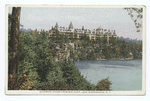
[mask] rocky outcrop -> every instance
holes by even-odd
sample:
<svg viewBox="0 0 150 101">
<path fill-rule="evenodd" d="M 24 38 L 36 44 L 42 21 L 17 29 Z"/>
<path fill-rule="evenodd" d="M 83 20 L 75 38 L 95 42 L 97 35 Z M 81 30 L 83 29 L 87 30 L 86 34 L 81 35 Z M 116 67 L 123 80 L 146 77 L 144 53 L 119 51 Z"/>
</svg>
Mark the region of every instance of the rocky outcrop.
<svg viewBox="0 0 150 101">
<path fill-rule="evenodd" d="M 70 57 L 70 51 L 69 46 L 71 46 L 73 50 L 74 53 L 74 43 L 65 43 L 60 46 L 60 44 L 52 44 L 56 47 L 55 48 L 57 51 L 55 59 L 56 62 L 61 61 L 65 60 L 64 59 L 68 60 Z"/>
</svg>

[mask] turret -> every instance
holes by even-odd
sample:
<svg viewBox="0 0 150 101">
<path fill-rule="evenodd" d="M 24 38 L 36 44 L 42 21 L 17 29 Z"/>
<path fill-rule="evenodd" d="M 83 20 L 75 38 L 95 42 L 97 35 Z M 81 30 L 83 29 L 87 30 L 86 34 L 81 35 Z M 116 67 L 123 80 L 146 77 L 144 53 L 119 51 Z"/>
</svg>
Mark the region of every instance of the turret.
<svg viewBox="0 0 150 101">
<path fill-rule="evenodd" d="M 69 29 L 73 29 L 73 25 L 72 22 L 70 22 L 69 27 Z"/>
<path fill-rule="evenodd" d="M 58 23 L 56 22 L 55 28 L 57 29 L 58 27 Z"/>
<path fill-rule="evenodd" d="M 116 35 L 116 33 L 114 29 L 113 35 Z"/>
<path fill-rule="evenodd" d="M 53 29 L 53 26 L 50 28 Z"/>
<path fill-rule="evenodd" d="M 84 30 L 84 26 L 82 26 L 82 30 Z"/>
</svg>

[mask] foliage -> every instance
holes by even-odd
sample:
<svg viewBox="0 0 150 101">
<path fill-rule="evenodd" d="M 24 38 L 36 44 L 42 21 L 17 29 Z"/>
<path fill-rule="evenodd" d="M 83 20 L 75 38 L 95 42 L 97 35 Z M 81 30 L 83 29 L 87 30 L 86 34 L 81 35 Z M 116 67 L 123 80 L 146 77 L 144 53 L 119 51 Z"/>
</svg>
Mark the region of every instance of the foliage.
<svg viewBox="0 0 150 101">
<path fill-rule="evenodd" d="M 36 54 L 34 50 L 34 46 L 36 39 L 37 38 L 33 37 L 31 33 L 26 32 L 23 32 L 21 33 L 20 34 L 19 42 L 20 40 L 19 45 L 19 62 L 24 61 L 32 62 L 36 55 Z"/>
<path fill-rule="evenodd" d="M 18 70 L 18 81 L 17 79 L 18 86 L 19 88 L 17 89 L 24 90 L 30 90 L 28 89 L 33 90 L 34 90 L 38 88 L 40 78 L 39 78 L 36 68 L 34 68 L 32 63 L 24 62 L 23 63 L 19 63 Z"/>
<path fill-rule="evenodd" d="M 71 42 L 75 43 L 76 48 L 74 51 L 70 44 L 68 48 L 70 52 L 70 58 L 76 60 L 87 60 L 108 59 L 133 58 L 142 58 L 142 56 L 140 52 L 142 52 L 142 42 L 127 41 L 120 38 L 111 38 L 110 45 L 107 45 L 107 40 L 105 37 L 104 39 L 90 40 L 89 39 L 86 35 L 83 36 L 79 39 L 70 37 L 68 39 L 68 37 L 64 35 L 60 35 L 58 30 L 55 31 L 56 37 L 48 40 L 48 33 L 46 33 L 43 29 L 40 34 L 36 31 L 26 32 L 20 32 L 19 39 L 20 40 L 18 54 L 19 52 L 17 75 L 18 73 L 17 80 L 17 84 L 18 88 L 16 89 L 25 90 L 111 90 L 110 87 L 111 83 L 107 78 L 103 80 L 99 81 L 97 85 L 92 84 L 86 80 L 87 79 L 83 76 L 75 65 L 74 62 L 70 61 L 70 59 L 58 62 L 55 61 L 54 57 L 58 56 L 57 55 L 58 50 L 54 47 L 54 43 L 60 45 L 60 49 L 64 49 L 64 44 L 70 43 Z M 13 80 L 13 76 L 9 74 L 9 88 L 11 88 L 11 81 Z M 10 46 L 10 32 L 11 30 L 9 26 L 9 28 L 9 46 Z M 9 48 L 9 61 L 11 57 L 10 51 L 12 50 Z M 133 54 L 132 58 L 129 54 L 130 53 L 134 53 Z M 11 18 L 11 16 L 8 17 Z"/>
<path fill-rule="evenodd" d="M 67 49 L 70 50 L 70 58 L 72 58 L 74 60 L 91 60 L 108 59 L 115 59 L 136 58 L 142 58 L 141 51 L 142 53 L 142 45 L 141 41 L 132 41 L 132 39 L 125 40 L 120 37 L 112 37 L 111 36 L 110 41 L 108 46 L 107 39 L 106 37 L 102 38 L 98 38 L 95 40 L 89 40 L 89 38 L 86 34 L 82 34 L 84 35 L 79 38 L 81 39 L 73 38 L 69 38 L 63 35 L 59 34 L 58 30 L 57 32 L 58 36 L 60 36 L 59 40 L 56 40 L 58 41 L 62 49 L 63 44 L 71 42 L 76 44 L 75 45 L 76 48 L 73 53 L 73 51 L 72 48 Z M 132 52 L 133 56 L 129 55 L 130 52 L 131 54 Z M 53 41 L 51 42 L 55 42 L 57 41 Z M 76 33 L 75 34 L 76 36 Z"/>
<path fill-rule="evenodd" d="M 63 77 L 66 78 L 66 82 L 67 84 L 71 84 L 74 85 L 75 89 L 82 90 L 91 90 L 93 87 L 90 83 L 86 81 L 86 79 L 82 76 L 80 72 L 77 68 L 73 62 L 72 64 L 70 60 L 68 61 L 64 60 L 64 62 L 59 65 L 61 66 L 63 73 Z"/>
<path fill-rule="evenodd" d="M 63 44 L 66 43 L 75 42 L 79 41 L 78 42 L 78 46 L 82 48 L 79 49 L 79 54 L 77 54 L 73 52 L 73 48 L 70 46 L 69 48 L 72 59 L 73 58 L 77 60 L 84 60 L 88 59 L 93 60 L 97 58 L 97 56 L 95 53 L 99 54 L 99 48 L 93 49 L 89 51 L 88 50 L 87 46 L 92 48 L 91 45 L 94 44 L 99 43 L 94 41 L 90 41 L 88 37 L 85 35 L 78 41 L 77 37 L 77 35 L 74 39 L 72 36 L 68 37 L 63 35 L 60 35 L 58 30 L 55 30 L 56 37 L 51 40 L 48 40 L 48 33 L 43 30 L 42 29 L 40 33 L 36 30 L 35 31 L 25 32 L 19 32 L 19 47 L 18 52 L 19 54 L 17 62 L 18 62 L 17 71 L 17 79 L 16 86 L 18 90 L 96 90 L 95 85 L 94 85 L 87 81 L 84 77 L 80 72 L 73 62 L 70 61 L 70 59 L 62 61 L 63 62 L 55 62 L 54 58 L 57 54 L 57 50 L 54 48 L 53 44 L 56 43 L 60 44 L 60 47 L 63 47 Z M 11 42 L 11 29 L 9 25 L 8 28 L 8 38 L 9 60 L 10 62 L 11 54 L 10 44 Z M 8 79 L 8 89 L 10 89 L 12 85 L 11 81 L 13 81 L 14 77 L 14 76 L 10 74 Z M 8 24 L 11 25 L 12 19 L 12 18 L 11 14 L 8 15 L 9 19 Z M 86 57 L 91 57 L 89 58 Z"/>
<path fill-rule="evenodd" d="M 63 72 L 59 66 L 55 67 L 51 68 L 51 69 L 48 74 L 46 78 L 47 78 L 47 82 L 52 85 L 54 85 L 57 81 L 57 83 L 60 82 L 65 82 L 66 81 L 64 77 L 63 79 Z"/>
<path fill-rule="evenodd" d="M 71 56 L 75 59 L 73 60 L 89 60 L 106 59 L 116 59 L 133 58 L 142 58 L 141 51 L 142 53 L 142 45 L 141 41 L 137 41 L 135 42 L 131 40 L 130 41 L 124 40 L 118 37 L 119 38 L 112 38 L 111 42 L 110 40 L 110 45 L 106 45 L 106 42 L 104 41 L 102 41 L 99 43 L 100 38 L 98 41 L 98 38 L 95 42 L 93 41 L 86 41 L 78 40 L 78 44 L 77 49 L 73 54 L 75 56 Z M 129 53 L 133 53 L 133 56 L 130 56 Z M 105 40 L 104 38 L 103 40 Z"/>
<path fill-rule="evenodd" d="M 143 8 L 125 8 L 123 9 L 127 10 L 129 16 L 130 14 L 131 19 L 134 21 L 135 25 L 136 29 L 137 27 L 137 32 L 138 32 L 142 31 L 138 28 L 142 28 L 142 24 L 143 12 Z"/>
<path fill-rule="evenodd" d="M 112 84 L 108 79 L 107 77 L 106 79 L 104 79 L 98 82 L 97 87 L 96 85 L 96 90 L 111 90 L 110 85 Z"/>
<path fill-rule="evenodd" d="M 49 41 L 45 40 L 48 36 L 46 32 L 43 31 L 38 35 L 33 34 L 33 32 L 21 32 L 20 34 L 19 53 L 18 80 L 19 84 L 18 82 L 19 88 L 18 89 L 24 90 L 33 89 L 54 90 L 110 90 L 110 86 L 111 84 L 109 80 L 107 79 L 100 81 L 96 86 L 92 84 L 91 84 L 82 76 L 80 72 L 77 68 L 74 63 L 69 60 L 65 60 L 61 62 L 58 63 L 54 61 L 54 57 L 56 56 L 57 51 L 52 44 L 53 44 L 53 40 L 49 40 Z M 102 44 L 98 42 L 94 42 L 83 38 L 83 40 L 87 40 L 85 41 L 79 40 L 78 42 L 78 46 L 76 47 L 80 47 L 77 52 L 73 52 L 73 49 L 70 45 L 69 48 L 71 56 L 74 60 L 94 60 L 100 57 L 105 59 L 118 58 L 124 58 L 129 57 L 128 54 L 129 51 L 133 53 L 134 58 L 141 58 L 141 55 L 136 55 L 142 50 L 141 45 L 142 47 L 142 43 L 134 42 L 128 42 L 120 39 L 120 38 L 116 39 L 114 43 L 112 43 L 112 48 L 111 46 L 107 46 Z M 64 40 L 59 40 L 61 43 L 59 47 L 63 47 L 63 43 L 61 41 L 63 41 Z M 26 74 L 26 79 L 24 74 Z"/>
</svg>

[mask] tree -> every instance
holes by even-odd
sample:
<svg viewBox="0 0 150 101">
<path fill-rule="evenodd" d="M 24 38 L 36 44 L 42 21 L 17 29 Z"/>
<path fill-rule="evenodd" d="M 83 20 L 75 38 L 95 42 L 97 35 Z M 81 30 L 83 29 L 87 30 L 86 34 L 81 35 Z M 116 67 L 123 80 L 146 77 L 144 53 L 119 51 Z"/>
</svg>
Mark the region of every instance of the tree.
<svg viewBox="0 0 150 101">
<path fill-rule="evenodd" d="M 101 90 L 106 91 L 107 90 L 111 90 L 111 84 L 112 84 L 110 80 L 109 82 L 109 77 L 107 78 L 102 80 L 98 82 L 97 87 L 96 85 L 96 90 Z"/>
<path fill-rule="evenodd" d="M 16 88 L 20 90 L 33 90 L 37 89 L 39 84 L 40 78 L 38 74 L 37 69 L 33 64 L 36 59 L 35 46 L 36 40 L 37 40 L 36 36 L 33 35 L 32 32 L 21 32 L 19 36 L 19 47 L 18 51 L 19 53 L 18 60 L 17 77 L 17 86 Z"/>
<path fill-rule="evenodd" d="M 19 31 L 20 21 L 20 17 L 21 7 L 13 7 L 12 12 L 12 16 L 11 23 L 12 21 L 11 26 L 11 42 L 10 46 L 11 50 L 11 58 L 9 62 L 9 75 L 10 73 L 13 77 L 12 81 L 12 85 L 10 89 L 15 89 L 16 87 L 15 88 L 15 83 L 17 80 L 17 73 L 18 59 L 18 53 L 19 39 Z"/>
<path fill-rule="evenodd" d="M 81 73 L 77 67 L 76 67 L 74 63 L 72 63 L 69 59 L 67 62 L 66 58 L 63 62 L 63 63 L 60 64 L 60 68 L 61 67 L 63 72 L 63 76 L 66 80 L 66 83 L 69 84 L 73 85 L 75 88 L 75 89 L 80 90 L 92 90 L 93 88 L 93 87 L 83 76 L 82 74 L 81 76 Z"/>
<path fill-rule="evenodd" d="M 18 63 L 18 67 L 17 82 L 17 87 L 16 88 L 20 90 L 34 90 L 38 89 L 39 83 L 40 83 L 39 80 L 40 79 L 38 74 L 36 68 L 34 68 L 33 64 L 28 62 L 20 62 Z"/>
<path fill-rule="evenodd" d="M 128 13 L 133 21 L 134 21 L 135 25 L 136 29 L 137 27 L 137 32 L 138 32 L 142 31 L 139 29 L 142 28 L 142 20 L 141 20 L 143 17 L 143 8 L 123 8 L 128 11 Z"/>
</svg>

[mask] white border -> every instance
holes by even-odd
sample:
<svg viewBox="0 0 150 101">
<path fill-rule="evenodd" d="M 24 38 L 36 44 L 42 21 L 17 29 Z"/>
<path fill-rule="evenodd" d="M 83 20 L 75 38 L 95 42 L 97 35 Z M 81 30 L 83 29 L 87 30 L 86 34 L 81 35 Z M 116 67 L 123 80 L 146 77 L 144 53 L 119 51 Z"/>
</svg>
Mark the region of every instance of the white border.
<svg viewBox="0 0 150 101">
<path fill-rule="evenodd" d="M 5 93 L 7 94 L 14 95 L 12 94 L 19 95 L 31 95 L 35 94 L 50 95 L 145 95 L 146 91 L 146 7 L 143 5 L 46 5 L 48 4 L 37 5 L 31 4 L 33 5 L 16 4 L 7 4 L 5 7 L 5 39 L 5 62 L 6 67 L 5 76 Z M 143 40 L 142 61 L 142 91 L 47 91 L 49 90 L 43 91 L 27 91 L 29 90 L 24 91 L 16 90 L 17 91 L 7 90 L 8 85 L 7 80 L 8 82 L 8 7 L 89 7 L 94 8 L 92 7 L 103 8 L 115 8 L 132 7 L 143 7 L 143 32 L 142 34 Z"/>
</svg>

